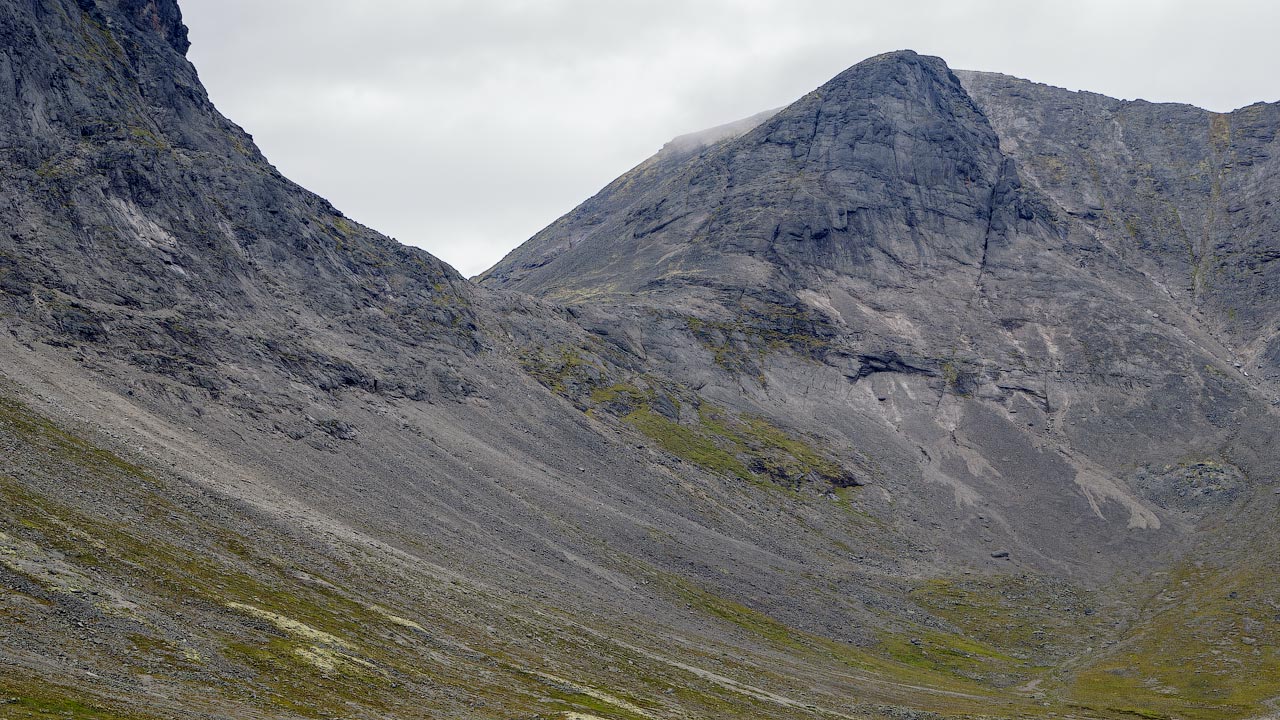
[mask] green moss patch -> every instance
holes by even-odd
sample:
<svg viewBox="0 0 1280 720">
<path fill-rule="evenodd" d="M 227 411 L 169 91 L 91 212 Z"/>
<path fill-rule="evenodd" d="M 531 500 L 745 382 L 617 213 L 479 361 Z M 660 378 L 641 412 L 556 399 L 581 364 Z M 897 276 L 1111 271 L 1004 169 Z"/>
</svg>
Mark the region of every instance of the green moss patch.
<svg viewBox="0 0 1280 720">
<path fill-rule="evenodd" d="M 70 718 L 81 720 L 155 720 L 158 716 L 139 713 L 133 710 L 123 710 L 110 707 L 105 701 L 88 699 L 81 693 L 67 689 L 58 688 L 43 680 L 20 681 L 14 678 L 0 679 L 0 717 L 16 720 L 30 719 L 34 720 L 56 718 L 63 720 Z"/>
<path fill-rule="evenodd" d="M 922 582 L 910 592 L 910 599 L 931 614 L 948 621 L 964 634 L 986 645 L 1027 660 L 1029 664 L 1050 667 L 1077 653 L 1089 643 L 1091 637 L 1102 632 L 1095 612 L 1099 602 L 1095 594 L 1066 583 L 1045 581 L 1031 576 L 1013 576 L 1001 575 L 957 578 L 937 578 Z"/>
<path fill-rule="evenodd" d="M 696 340 L 710 351 L 715 363 L 730 373 L 756 377 L 759 382 L 765 382 L 758 362 L 771 352 L 788 350 L 802 357 L 820 359 L 831 347 L 829 338 L 834 336 L 825 319 L 800 304 L 787 304 L 756 300 L 745 300 L 737 307 L 737 316 L 732 320 L 707 319 L 692 316 L 685 318 L 686 329 Z"/>
<path fill-rule="evenodd" d="M 840 465 L 803 440 L 784 432 L 759 416 L 738 416 L 705 402 L 699 406 L 697 424 L 685 425 L 656 412 L 649 402 L 643 401 L 623 418 L 670 453 L 710 471 L 747 480 L 766 478 L 787 486 L 795 486 L 807 480 L 822 480 L 841 487 L 855 484 L 853 478 Z"/>
<path fill-rule="evenodd" d="M 672 455 L 716 474 L 752 481 L 767 479 L 792 488 L 808 480 L 824 481 L 840 488 L 858 484 L 842 465 L 808 441 L 783 431 L 760 416 L 738 415 L 703 400 L 686 388 L 666 385 L 645 376 L 624 383 L 610 378 L 604 363 L 575 348 L 562 347 L 553 352 L 526 353 L 520 360 L 525 370 L 547 388 L 573 401 L 577 407 L 594 416 L 605 415 L 620 418 Z M 697 421 L 682 416 L 681 407 L 697 406 Z"/>
<path fill-rule="evenodd" d="M 1270 554 L 1239 568 L 1214 568 L 1185 565 L 1169 575 L 1169 581 L 1151 598 L 1144 618 L 1124 634 L 1114 649 L 1073 674 L 1065 691 L 1072 700 L 1084 706 L 1166 717 L 1212 720 L 1257 716 L 1274 711 L 1267 703 L 1280 696 L 1280 618 L 1274 602 L 1280 594 L 1280 578 Z"/>
<path fill-rule="evenodd" d="M 712 472 L 728 476 L 734 476 L 747 480 L 754 479 L 745 464 L 734 455 L 716 443 L 716 435 L 690 428 L 668 419 L 645 406 L 633 411 L 623 418 L 669 453 Z"/>
</svg>

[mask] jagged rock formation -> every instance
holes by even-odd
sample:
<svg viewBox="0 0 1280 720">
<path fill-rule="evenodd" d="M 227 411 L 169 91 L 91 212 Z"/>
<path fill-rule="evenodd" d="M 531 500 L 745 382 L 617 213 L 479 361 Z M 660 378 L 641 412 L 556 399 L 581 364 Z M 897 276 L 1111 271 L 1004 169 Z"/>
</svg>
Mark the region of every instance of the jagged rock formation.
<svg viewBox="0 0 1280 720">
<path fill-rule="evenodd" d="M 1275 688 L 1273 431 L 1271 364 L 1268 182 L 1271 105 L 1227 117 L 1069 94 L 997 76 L 955 75 L 939 60 L 900 52 L 863 62 L 788 108 L 676 140 L 471 284 L 441 262 L 362 227 L 275 172 L 244 132 L 215 112 L 185 56 L 186 32 L 173 0 L 0 0 L 0 219 L 0 591 L 0 710 L 16 717 L 184 718 L 313 717 L 822 717 L 1158 713 L 1205 718 L 1257 713 Z M 1101 121 L 1070 127 L 1055 102 L 1151 129 L 1116 140 Z M 1167 234 L 1176 212 L 1194 252 Z M 1179 674 L 1192 661 L 1206 671 L 1192 681 Z"/>
</svg>

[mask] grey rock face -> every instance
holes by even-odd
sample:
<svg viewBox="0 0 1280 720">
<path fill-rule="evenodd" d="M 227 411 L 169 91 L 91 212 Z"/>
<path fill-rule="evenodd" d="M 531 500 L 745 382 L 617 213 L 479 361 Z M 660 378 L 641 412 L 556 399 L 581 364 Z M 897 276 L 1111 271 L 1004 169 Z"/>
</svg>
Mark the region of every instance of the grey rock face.
<svg viewBox="0 0 1280 720">
<path fill-rule="evenodd" d="M 216 113 L 182 53 L 186 48 L 185 30 L 174 3 L 134 2 L 78 5 L 70 2 L 4 13 L 0 33 L 11 53 L 3 95 L 5 242 L 0 269 L 6 304 L 19 316 L 37 318 L 48 331 L 92 342 L 139 367 L 160 372 L 193 387 L 228 391 L 227 379 L 210 369 L 220 361 L 271 362 L 321 390 L 340 385 L 372 386 L 381 380 L 366 370 L 355 370 L 349 352 L 309 337 L 311 327 L 371 329 L 406 343 L 434 342 L 461 348 L 475 347 L 474 322 L 466 308 L 467 286 L 454 271 L 425 253 L 405 248 L 343 218 L 330 204 L 290 184 L 264 160 L 243 131 Z M 403 375 L 382 387 L 412 381 Z"/>
<path fill-rule="evenodd" d="M 520 247 L 479 279 L 486 286 L 523 290 L 626 325 L 650 364 L 723 404 L 864 454 L 865 482 L 930 531 L 907 535 L 927 546 L 946 536 L 945 561 L 981 567 L 979 554 L 1053 575 L 1092 577 L 1148 570 L 1187 556 L 1200 563 L 1242 540 L 1211 529 L 1259 501 L 1276 472 L 1274 386 L 1264 378 L 1277 307 L 1271 299 L 1271 162 L 1276 106 L 1258 105 L 1221 117 L 1190 107 L 1127 103 L 991 75 L 950 72 L 940 60 L 903 51 L 862 62 L 741 137 L 725 139 L 676 166 L 645 163 Z"/>
<path fill-rule="evenodd" d="M 941 60 L 896 53 L 859 64 L 742 136 L 722 141 L 676 167 L 646 163 L 601 195 L 544 231 L 483 276 L 483 283 L 553 295 L 606 284 L 613 292 L 638 291 L 653 283 L 740 286 L 762 272 L 818 268 L 891 282 L 927 272 L 933 263 L 979 265 L 993 214 L 1004 213 L 1017 184 L 1005 170 L 996 135 Z M 602 202 L 609 202 L 607 215 L 598 211 Z M 999 233 L 1007 220 L 1000 218 L 994 230 Z"/>
<path fill-rule="evenodd" d="M 1274 297 L 1278 275 L 1272 259 L 1276 254 L 1277 223 L 1270 208 L 1276 193 L 1276 130 L 1280 120 L 1280 106 L 1261 102 L 1223 115 L 1188 106 L 1119 101 L 1088 93 L 1077 93 L 990 73 L 965 73 L 961 75 L 1000 132 L 1004 147 L 1029 177 L 1062 208 L 1106 242 L 1107 251 L 1146 276 L 1229 347 L 1233 358 L 1247 371 L 1275 380 L 1275 335 L 1278 325 Z"/>
</svg>

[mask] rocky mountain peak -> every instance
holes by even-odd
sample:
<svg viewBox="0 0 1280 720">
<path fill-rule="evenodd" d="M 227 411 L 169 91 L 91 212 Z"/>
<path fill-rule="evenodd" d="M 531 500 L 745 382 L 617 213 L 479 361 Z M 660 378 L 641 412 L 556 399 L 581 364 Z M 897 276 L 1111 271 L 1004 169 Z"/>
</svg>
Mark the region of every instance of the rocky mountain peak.
<svg viewBox="0 0 1280 720">
<path fill-rule="evenodd" d="M 1018 177 L 1000 153 L 998 136 L 942 59 L 901 51 L 877 56 L 854 66 L 743 134 L 706 145 L 682 164 L 646 163 L 527 243 L 484 276 L 484 282 L 536 292 L 571 293 L 577 288 L 604 285 L 632 291 L 655 283 L 741 283 L 778 268 L 813 267 L 897 282 L 903 273 L 929 272 L 940 263 L 978 266 L 991 238 L 1007 227 Z M 597 214 L 598 204 L 606 200 L 613 211 L 625 204 L 627 211 Z"/>
<path fill-rule="evenodd" d="M 853 95 L 866 99 L 881 96 L 903 98 L 934 98 L 940 102 L 938 109 L 947 109 L 948 103 L 956 100 L 972 104 L 960 82 L 944 60 L 940 57 L 921 55 L 911 50 L 900 50 L 880 54 L 857 63 L 838 74 L 818 89 L 819 93 L 830 94 L 844 88 Z"/>
</svg>

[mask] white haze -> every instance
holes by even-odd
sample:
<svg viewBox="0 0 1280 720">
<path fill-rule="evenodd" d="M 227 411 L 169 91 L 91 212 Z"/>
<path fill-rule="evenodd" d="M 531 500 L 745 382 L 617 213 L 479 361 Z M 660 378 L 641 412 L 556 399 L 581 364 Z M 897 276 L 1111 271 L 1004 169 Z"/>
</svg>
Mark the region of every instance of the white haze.
<svg viewBox="0 0 1280 720">
<path fill-rule="evenodd" d="M 894 3 L 837 0 L 362 0 L 181 0 L 193 44 L 190 54 L 219 109 L 246 128 L 283 173 L 331 200 L 353 218 L 446 260 L 472 276 L 677 135 L 726 122 L 793 101 L 847 67 L 876 53 L 905 48 L 942 57 L 954 68 L 995 71 L 1118 97 L 1190 103 L 1220 111 L 1280 96 L 1275 68 L 1280 66 L 1280 5 L 1245 0 L 1206 2 L 1092 0 L 1044 3 L 1021 0 L 900 0 Z"/>
</svg>

